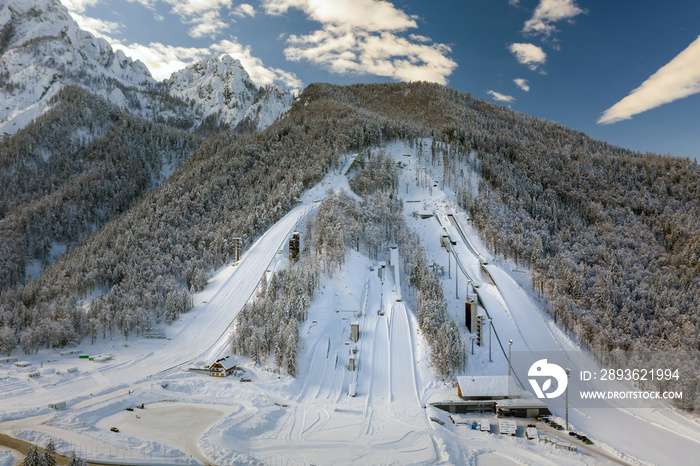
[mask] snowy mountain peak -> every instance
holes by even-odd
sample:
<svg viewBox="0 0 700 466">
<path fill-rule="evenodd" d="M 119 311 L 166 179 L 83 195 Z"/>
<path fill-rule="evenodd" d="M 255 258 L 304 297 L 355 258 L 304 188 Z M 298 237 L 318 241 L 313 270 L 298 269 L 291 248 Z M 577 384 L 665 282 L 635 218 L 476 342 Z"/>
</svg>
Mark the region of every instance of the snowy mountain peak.
<svg viewBox="0 0 700 466">
<path fill-rule="evenodd" d="M 28 2 L 21 0 L 5 0 L 0 7 L 0 99 L 4 104 L 0 109 L 0 133 L 15 133 L 48 108 L 50 99 L 64 87 L 71 84 L 78 85 L 106 98 L 116 95 L 115 90 L 118 86 L 126 88 L 139 88 L 156 83 L 145 65 L 139 61 L 133 61 L 120 51 L 114 52 L 108 42 L 80 29 L 63 5 L 58 0 L 35 0 Z"/>
<path fill-rule="evenodd" d="M 168 121 L 184 121 L 196 125 L 212 115 L 217 121 L 234 127 L 245 117 L 251 122 L 250 129 L 261 129 L 269 125 L 291 105 L 291 94 L 279 87 L 275 92 L 261 91 L 252 80 L 240 61 L 227 55 L 203 60 L 175 73 L 163 83 L 156 82 L 145 65 L 128 57 L 120 50 L 114 51 L 108 42 L 80 29 L 67 10 L 58 0 L 0 0 L 0 103 L 0 133 L 14 134 L 48 109 L 52 98 L 67 85 L 77 85 L 106 99 L 124 109 L 144 117 Z M 166 94 L 179 98 L 182 102 L 169 99 Z"/>
<path fill-rule="evenodd" d="M 240 61 L 225 55 L 220 58 L 208 58 L 174 73 L 165 82 L 169 89 L 169 93 L 186 101 L 194 102 L 198 110 L 204 117 L 221 112 L 221 121 L 234 126 L 241 120 L 248 109 L 253 103 L 259 91 Z"/>
<path fill-rule="evenodd" d="M 74 33 L 78 31 L 77 26 L 71 27 L 74 23 L 67 10 L 60 2 L 49 0 L 37 0 L 30 2 L 19 0 L 3 0 L 0 10 L 0 23 L 3 27 L 3 49 L 15 47 L 25 42 L 41 37 L 57 37 L 61 34 L 66 34 L 68 30 Z"/>
</svg>

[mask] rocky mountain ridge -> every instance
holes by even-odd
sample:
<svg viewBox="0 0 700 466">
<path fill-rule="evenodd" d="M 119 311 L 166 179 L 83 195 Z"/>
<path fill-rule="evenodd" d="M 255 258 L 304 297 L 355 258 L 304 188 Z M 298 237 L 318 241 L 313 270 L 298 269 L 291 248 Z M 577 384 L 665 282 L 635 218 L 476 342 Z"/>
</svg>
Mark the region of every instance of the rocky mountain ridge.
<svg viewBox="0 0 700 466">
<path fill-rule="evenodd" d="M 4 0 L 0 5 L 0 102 L 0 134 L 14 134 L 49 109 L 51 99 L 68 84 L 80 86 L 139 116 L 189 129 L 195 128 L 207 118 L 213 116 L 217 123 L 233 127 L 246 117 L 252 121 L 251 129 L 262 129 L 273 121 L 291 105 L 292 97 L 290 92 L 277 86 L 258 87 L 252 80 L 239 61 L 225 55 L 220 58 L 208 58 L 177 72 L 163 82 L 156 81 L 142 62 L 128 57 L 120 50 L 114 51 L 108 42 L 80 29 L 67 10 L 58 0 L 37 0 L 30 3 L 20 0 Z"/>
</svg>

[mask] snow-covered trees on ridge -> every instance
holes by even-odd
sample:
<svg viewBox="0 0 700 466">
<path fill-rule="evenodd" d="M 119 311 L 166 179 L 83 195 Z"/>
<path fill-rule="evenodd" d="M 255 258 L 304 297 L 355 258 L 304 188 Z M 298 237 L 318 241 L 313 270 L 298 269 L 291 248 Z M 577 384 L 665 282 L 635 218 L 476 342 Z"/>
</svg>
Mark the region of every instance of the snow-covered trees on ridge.
<svg viewBox="0 0 700 466">
<path fill-rule="evenodd" d="M 0 292 L 0 326 L 8 326 L 29 345 L 24 350 L 32 352 L 42 346 L 59 346 L 89 335 L 92 339 L 109 337 L 116 333 L 137 334 L 157 323 L 176 317 L 175 308 L 166 309 L 167 296 L 202 289 L 204 276 L 227 261 L 232 253 L 231 237 L 243 237 L 245 246 L 290 210 L 298 196 L 321 179 L 329 168 L 338 166 L 340 154 L 354 148 L 362 148 L 402 134 L 417 137 L 418 129 L 407 126 L 406 122 L 370 112 L 361 113 L 330 97 L 338 92 L 334 86 L 310 86 L 286 118 L 261 133 L 237 136 L 231 131 L 224 131 L 209 139 L 163 184 L 132 205 L 119 204 L 125 212 L 114 216 L 93 234 L 83 235 L 79 244 L 70 248 L 52 264 L 45 266 L 40 275 Z M 25 243 L 23 220 L 14 221 L 11 214 L 0 221 L 10 225 L 5 231 L 0 227 L 1 246 L 15 264 L 27 260 L 13 256 L 14 249 L 22 250 Z M 141 129 L 147 139 L 163 137 L 155 126 L 134 126 L 126 120 L 125 125 Z M 9 282 L 16 283 L 23 281 L 24 267 L 15 267 Z M 81 195 L 70 191 L 66 198 L 68 207 L 80 202 Z M 81 210 L 67 208 L 77 216 L 70 221 L 85 222 Z M 42 236 L 37 238 L 47 244 L 58 239 L 49 233 L 48 240 Z M 99 190 L 104 185 L 97 179 L 89 186 Z M 92 210 L 103 216 L 97 202 Z"/>
<path fill-rule="evenodd" d="M 202 142 L 203 138 L 189 132 L 135 117 L 80 88 L 68 86 L 52 99 L 54 108 L 16 134 L 0 141 L 0 290 L 24 282 L 27 264 L 34 261 L 49 262 L 53 243 L 72 245 L 109 220 L 113 215 L 125 212 L 146 192 L 161 182 L 163 173 L 178 167 Z"/>
<path fill-rule="evenodd" d="M 165 318 L 167 295 L 201 287 L 203 275 L 227 261 L 231 253 L 230 237 L 244 237 L 244 247 L 291 208 L 297 196 L 339 163 L 339 155 L 397 139 L 433 138 L 437 146 L 431 161 L 446 168 L 443 182 L 455 189 L 490 249 L 532 269 L 533 286 L 543 294 L 556 321 L 604 360 L 617 349 L 700 350 L 700 177 L 698 163 L 686 159 L 630 152 L 595 140 L 557 124 L 527 116 L 442 86 L 424 82 L 344 86 L 312 84 L 299 96 L 285 118 L 259 134 L 238 136 L 227 130 L 209 139 L 161 186 L 133 204 L 115 200 L 122 209 L 103 226 L 87 236 L 36 277 L 23 284 L 25 267 L 0 268 L 15 285 L 0 292 L 0 328 L 7 326 L 32 345 L 37 331 L 41 345 L 61 344 L 68 338 L 101 337 L 112 332 L 135 332 Z M 47 220 L 12 215 L 13 206 L 7 204 L 0 225 L 0 261 L 27 247 L 40 254 L 61 236 L 26 235 L 26 224 L 45 225 Z M 379 213 L 379 222 L 361 221 L 367 242 L 359 243 L 355 232 L 335 231 L 324 243 L 329 267 L 342 262 L 338 245 L 363 249 L 372 258 L 383 254 L 378 240 L 391 228 L 387 216 Z M 89 301 L 102 293 L 104 301 L 99 314 L 91 314 Z M 77 208 L 65 226 L 84 221 L 85 212 Z M 395 201 L 389 192 L 374 202 L 386 209 Z M 63 332 L 41 323 L 48 318 L 69 328 Z M 358 179 L 355 187 L 359 193 L 371 184 Z M 402 237 L 392 239 L 401 247 Z M 15 257 L 9 264 L 27 259 Z"/>
<path fill-rule="evenodd" d="M 567 332 L 574 332 L 583 347 L 589 348 L 606 364 L 620 365 L 635 359 L 634 352 L 656 357 L 663 351 L 700 351 L 700 248 L 700 168 L 696 162 L 686 159 L 635 153 L 610 146 L 553 123 L 548 123 L 493 107 L 488 131 L 462 135 L 445 135 L 437 145 L 446 173 L 445 181 L 459 192 L 461 206 L 469 212 L 474 225 L 493 251 L 531 269 L 533 287 L 546 298 L 552 316 Z M 698 409 L 700 397 L 691 395 L 676 403 L 687 409 Z M 683 377 L 684 392 L 693 393 L 699 382 L 696 376 Z M 691 374 L 700 372 L 700 358 L 687 358 Z M 469 187 L 473 172 L 478 182 Z"/>
</svg>

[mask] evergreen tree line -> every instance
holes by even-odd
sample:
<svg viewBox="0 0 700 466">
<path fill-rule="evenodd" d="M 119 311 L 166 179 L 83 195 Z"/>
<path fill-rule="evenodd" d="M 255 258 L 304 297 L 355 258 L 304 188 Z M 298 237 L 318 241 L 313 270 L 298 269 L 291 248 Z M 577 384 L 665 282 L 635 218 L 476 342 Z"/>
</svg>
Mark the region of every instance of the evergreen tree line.
<svg viewBox="0 0 700 466">
<path fill-rule="evenodd" d="M 77 336 L 89 334 L 85 319 L 86 295 L 118 293 L 117 313 L 142 306 L 155 322 L 154 302 L 162 302 L 161 297 L 191 289 L 187 277 L 202 277 L 227 260 L 232 250 L 226 239 L 239 235 L 247 245 L 292 206 L 298 194 L 321 179 L 328 169 L 338 166 L 338 154 L 356 151 L 397 138 L 407 140 L 425 137 L 462 149 L 451 152 L 460 168 L 445 180 L 457 188 L 477 227 L 493 250 L 532 267 L 534 285 L 546 298 L 554 318 L 570 331 L 574 331 L 603 359 L 616 348 L 640 346 L 657 349 L 698 349 L 700 270 L 699 186 L 700 172 L 696 163 L 686 159 L 635 153 L 598 141 L 554 123 L 533 118 L 438 85 L 421 83 L 346 86 L 312 85 L 301 94 L 286 117 L 264 132 L 235 138 L 231 132 L 223 132 L 208 140 L 167 182 L 69 251 L 37 277 L 0 294 L 0 327 L 8 325 L 16 335 L 48 318 L 66 323 Z M 479 174 L 477 185 L 469 189 L 473 172 Z M 2 239 L 3 247 L 14 239 Z"/>
<path fill-rule="evenodd" d="M 164 167 L 177 168 L 201 143 L 201 138 L 191 133 L 134 117 L 77 87 L 67 87 L 52 101 L 53 107 L 47 115 L 33 122 L 14 136 L 4 138 L 0 144 L 0 290 L 25 281 L 27 265 L 36 260 L 46 264 L 51 258 L 52 246 L 57 243 L 71 246 L 109 220 L 111 216 L 124 212 L 147 191 L 162 182 Z"/>
<path fill-rule="evenodd" d="M 34 445 L 30 446 L 22 462 L 22 466 L 56 466 L 57 463 L 56 458 L 56 449 L 52 439 L 49 439 L 45 447 L 42 449 Z M 74 450 L 65 466 L 88 466 L 87 462 L 75 454 Z"/>
<path fill-rule="evenodd" d="M 299 324 L 305 320 L 307 311 L 319 282 L 319 268 L 307 253 L 301 256 L 299 263 L 289 266 L 273 275 L 268 283 L 263 275 L 259 290 L 255 298 L 244 306 L 237 318 L 235 330 L 231 335 L 230 342 L 234 354 L 245 354 L 250 356 L 255 364 L 261 363 L 274 351 L 275 364 L 278 370 L 283 370 L 292 376 L 296 376 L 299 339 Z"/>
<path fill-rule="evenodd" d="M 533 121 L 523 124 L 526 118 L 505 110 L 497 110 L 493 119 L 506 118 L 500 132 L 480 138 L 468 136 L 461 142 L 463 149 L 455 151 L 446 145 L 440 146 L 447 182 L 457 189 L 462 207 L 469 211 L 474 225 L 494 252 L 530 268 L 533 286 L 545 299 L 553 319 L 567 331 L 575 333 L 582 346 L 590 348 L 603 363 L 621 366 L 647 358 L 647 366 L 654 361 L 663 364 L 667 356 L 660 352 L 679 352 L 697 355 L 675 365 L 682 373 L 680 385 L 686 395 L 675 404 L 686 409 L 699 409 L 700 364 L 697 356 L 700 346 L 700 171 L 697 162 L 681 158 L 636 153 L 607 145 L 555 124 Z M 471 173 L 476 174 L 478 182 L 471 186 Z M 445 143 L 455 140 L 444 136 Z"/>
<path fill-rule="evenodd" d="M 419 325 L 431 347 L 431 362 L 441 375 L 453 374 L 465 370 L 467 359 L 466 345 L 460 334 L 458 323 L 447 315 L 447 305 L 444 295 L 442 284 L 437 272 L 426 264 L 424 251 L 420 246 L 416 252 L 417 260 L 409 275 L 409 284 L 416 289 L 419 308 Z"/>
<path fill-rule="evenodd" d="M 85 236 L 52 264 L 45 266 L 39 276 L 0 292 L 0 328 L 9 327 L 15 334 L 15 344 L 20 340 L 28 343 L 24 351 L 33 352 L 42 346 L 55 347 L 77 341 L 89 335 L 93 338 L 138 334 L 161 322 L 167 322 L 188 309 L 189 293 L 203 289 L 210 272 L 228 261 L 233 253 L 232 237 L 242 237 L 244 248 L 290 210 L 301 193 L 321 180 L 329 170 L 338 168 L 340 154 L 397 137 L 417 137 L 428 131 L 423 123 L 359 109 L 339 98 L 344 92 L 335 86 L 319 85 L 309 87 L 296 102 L 287 116 L 264 132 L 237 136 L 231 131 L 224 131 L 209 139 L 162 184 L 134 203 L 126 212 L 114 216 L 93 234 Z M 11 241 L 3 239 L 2 246 L 10 250 Z M 144 133 L 150 137 L 155 126 Z M 377 94 L 378 90 L 369 88 L 370 94 Z"/>
</svg>

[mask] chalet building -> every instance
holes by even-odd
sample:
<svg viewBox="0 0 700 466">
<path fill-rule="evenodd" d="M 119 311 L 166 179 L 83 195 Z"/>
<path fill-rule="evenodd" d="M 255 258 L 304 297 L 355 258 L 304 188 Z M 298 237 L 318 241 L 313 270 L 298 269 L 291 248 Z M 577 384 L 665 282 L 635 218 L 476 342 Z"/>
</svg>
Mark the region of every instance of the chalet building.
<svg viewBox="0 0 700 466">
<path fill-rule="evenodd" d="M 210 375 L 214 377 L 225 377 L 230 375 L 236 370 L 237 366 L 231 364 L 226 361 L 217 361 L 209 367 Z"/>
</svg>

